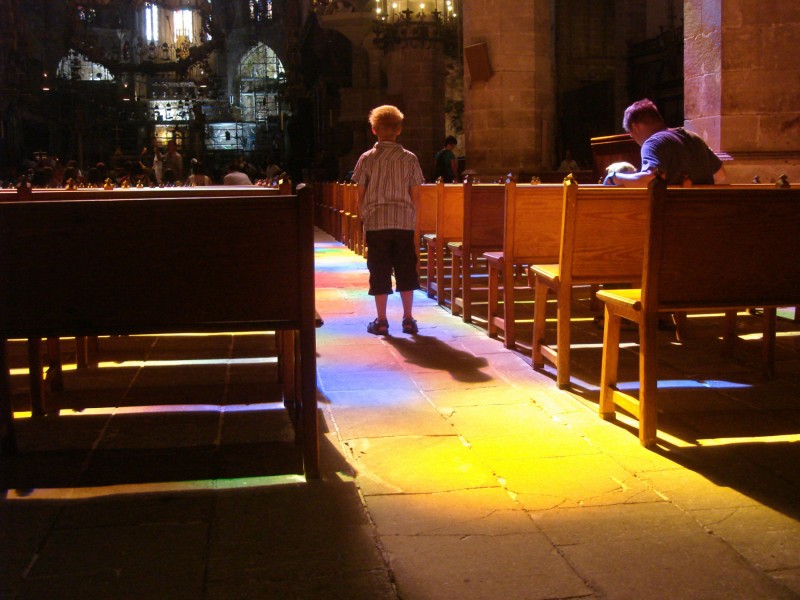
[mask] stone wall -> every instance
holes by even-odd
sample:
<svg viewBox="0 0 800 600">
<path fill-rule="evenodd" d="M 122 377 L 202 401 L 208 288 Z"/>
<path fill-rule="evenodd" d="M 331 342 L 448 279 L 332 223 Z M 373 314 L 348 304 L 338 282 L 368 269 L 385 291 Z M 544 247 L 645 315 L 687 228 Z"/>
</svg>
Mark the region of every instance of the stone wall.
<svg viewBox="0 0 800 600">
<path fill-rule="evenodd" d="M 797 41 L 800 37 L 800 3 L 777 0 L 685 0 L 685 106 L 686 126 L 704 136 L 712 148 L 729 156 L 726 168 L 734 182 L 749 182 L 757 174 L 763 182 L 773 181 L 782 174 L 787 174 L 792 182 L 800 182 L 800 103 L 796 100 L 800 83 L 800 64 L 797 59 Z"/>
<path fill-rule="evenodd" d="M 487 81 L 478 81 L 465 63 L 465 137 L 466 167 L 480 174 L 531 173 L 548 167 L 553 163 L 554 105 L 551 1 L 547 0 L 527 0 L 523 2 L 498 2 L 491 0 L 464 0 L 462 9 L 464 46 L 486 43 L 493 74 Z"/>
</svg>

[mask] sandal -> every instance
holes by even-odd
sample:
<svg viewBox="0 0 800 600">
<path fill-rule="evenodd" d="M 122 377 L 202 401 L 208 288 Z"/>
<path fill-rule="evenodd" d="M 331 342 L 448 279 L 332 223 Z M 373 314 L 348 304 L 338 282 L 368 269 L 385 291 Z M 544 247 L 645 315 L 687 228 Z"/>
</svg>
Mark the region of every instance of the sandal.
<svg viewBox="0 0 800 600">
<path fill-rule="evenodd" d="M 384 320 L 375 319 L 375 320 L 369 323 L 367 327 L 368 333 L 375 335 L 388 335 L 389 326 L 388 321 L 384 319 Z"/>
<path fill-rule="evenodd" d="M 403 333 L 410 334 L 415 334 L 419 331 L 416 319 L 410 318 L 404 318 L 402 322 Z"/>
</svg>

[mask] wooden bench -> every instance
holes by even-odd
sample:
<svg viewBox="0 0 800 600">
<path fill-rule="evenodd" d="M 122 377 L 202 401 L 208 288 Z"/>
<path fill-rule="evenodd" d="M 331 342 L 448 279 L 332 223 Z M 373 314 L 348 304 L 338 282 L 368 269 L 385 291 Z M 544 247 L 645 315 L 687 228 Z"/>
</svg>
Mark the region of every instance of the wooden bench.
<svg viewBox="0 0 800 600">
<path fill-rule="evenodd" d="M 413 187 L 411 194 L 415 209 L 415 247 L 417 254 L 417 266 L 419 278 L 427 292 L 428 288 L 427 268 L 423 269 L 423 262 L 426 268 L 428 261 L 433 258 L 428 255 L 424 240 L 425 236 L 435 235 L 436 227 L 436 215 L 438 186 L 434 184 L 424 184 Z"/>
<path fill-rule="evenodd" d="M 602 284 L 640 284 L 646 219 L 647 190 L 597 185 L 580 186 L 573 178 L 566 178 L 563 187 L 563 207 L 558 264 L 534 264 L 529 269 L 530 286 L 534 288 L 534 315 L 532 360 L 534 368 L 543 368 L 545 359 L 556 365 L 557 386 L 564 388 L 570 384 L 570 348 L 573 287 L 579 285 Z M 549 292 L 555 293 L 557 306 L 556 347 L 547 346 L 545 338 L 547 297 Z"/>
<path fill-rule="evenodd" d="M 279 188 L 259 186 L 220 186 L 176 187 L 161 187 L 125 188 L 119 187 L 109 190 L 98 188 L 80 188 L 73 190 L 61 188 L 40 188 L 16 190 L 0 190 L 0 202 L 25 200 L 30 201 L 89 200 L 104 200 L 180 198 L 195 198 L 199 196 L 211 198 L 272 197 L 279 194 Z M 96 365 L 97 355 L 97 338 L 76 337 L 76 365 L 80 368 Z M 58 338 L 49 338 L 47 342 L 47 352 L 49 356 L 48 383 L 55 390 L 61 389 L 61 369 Z M 31 380 L 32 392 L 37 399 L 43 396 L 41 381 L 32 375 Z M 37 352 L 41 353 L 41 346 L 38 340 L 31 340 L 29 351 L 31 355 Z M 287 194 L 291 194 L 291 180 L 281 179 L 281 185 Z"/>
<path fill-rule="evenodd" d="M 474 277 L 478 271 L 478 260 L 485 252 L 501 250 L 503 243 L 503 235 L 505 186 L 501 184 L 480 184 L 464 183 L 463 188 L 463 211 L 462 230 L 458 240 L 448 241 L 448 248 L 452 257 L 451 266 L 451 310 L 453 315 L 461 315 L 464 322 L 471 323 L 474 291 Z"/>
<path fill-rule="evenodd" d="M 488 252 L 483 255 L 488 264 L 488 335 L 495 338 L 499 331 L 503 331 L 505 347 L 513 349 L 516 345 L 515 324 L 515 287 L 518 283 L 520 271 L 535 263 L 552 263 L 558 261 L 563 197 L 563 186 L 552 184 L 533 185 L 506 183 L 505 192 L 503 245 L 501 252 Z M 503 309 L 499 310 L 500 289 L 503 295 Z"/>
<path fill-rule="evenodd" d="M 13 338 L 32 339 L 77 336 L 209 332 L 278 331 L 284 378 L 284 399 L 295 424 L 297 438 L 301 442 L 306 476 L 319 476 L 316 383 L 314 284 L 314 247 L 311 193 L 305 188 L 298 196 L 73 200 L 0 203 L 0 413 L 0 432 L 3 452 L 17 451 L 10 392 L 6 341 Z"/>
<path fill-rule="evenodd" d="M 641 289 L 605 290 L 597 294 L 605 303 L 605 318 L 599 414 L 605 419 L 614 419 L 617 405 L 638 418 L 640 442 L 647 447 L 656 444 L 658 359 L 657 326 L 659 314 L 666 312 L 728 311 L 752 307 L 764 307 L 763 326 L 762 367 L 768 377 L 773 373 L 777 307 L 797 305 L 800 301 L 800 262 L 797 252 L 800 235 L 800 189 L 756 189 L 744 186 L 716 186 L 705 188 L 668 188 L 662 180 L 654 180 L 649 188 L 650 200 L 645 226 L 646 236 Z M 639 398 L 617 389 L 621 319 L 637 322 L 639 329 Z"/>
<path fill-rule="evenodd" d="M 426 272 L 428 297 L 436 297 L 438 305 L 444 305 L 451 299 L 446 293 L 445 258 L 448 242 L 460 240 L 463 230 L 464 208 L 464 189 L 462 184 L 450 184 L 438 183 L 436 201 L 436 233 L 424 235 L 427 254 L 427 263 Z"/>
</svg>

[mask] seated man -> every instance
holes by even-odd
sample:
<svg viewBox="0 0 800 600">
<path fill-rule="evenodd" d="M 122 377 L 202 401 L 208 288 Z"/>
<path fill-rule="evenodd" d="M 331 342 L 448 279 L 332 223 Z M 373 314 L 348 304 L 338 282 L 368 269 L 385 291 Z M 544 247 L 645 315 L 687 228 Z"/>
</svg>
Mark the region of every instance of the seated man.
<svg viewBox="0 0 800 600">
<path fill-rule="evenodd" d="M 717 184 L 726 183 L 727 176 L 722 162 L 707 145 L 700 136 L 681 127 L 673 129 L 668 128 L 654 103 L 646 98 L 634 103 L 626 109 L 623 119 L 623 127 L 641 147 L 641 171 L 634 173 L 611 172 L 603 183 L 631 187 L 646 187 L 659 171 L 666 180 L 668 185 L 683 185 L 688 181 L 695 185 Z"/>
</svg>

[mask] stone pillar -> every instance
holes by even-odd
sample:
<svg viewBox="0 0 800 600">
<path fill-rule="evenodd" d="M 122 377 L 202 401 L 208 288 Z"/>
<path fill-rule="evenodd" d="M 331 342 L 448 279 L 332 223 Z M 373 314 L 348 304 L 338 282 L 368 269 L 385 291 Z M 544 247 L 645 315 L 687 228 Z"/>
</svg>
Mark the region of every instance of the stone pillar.
<svg viewBox="0 0 800 600">
<path fill-rule="evenodd" d="M 387 81 L 386 94 L 386 102 L 396 104 L 405 115 L 403 131 L 399 139 L 403 146 L 417 155 L 427 180 L 433 182 L 433 156 L 442 146 L 445 135 L 445 99 L 444 86 L 445 76 L 444 57 L 440 42 L 432 42 L 430 47 L 399 46 L 388 50 L 385 59 Z"/>
<path fill-rule="evenodd" d="M 797 90 L 800 79 L 800 63 L 797 59 L 797 41 L 800 37 L 800 3 L 777 0 L 685 0 L 685 50 L 684 55 L 686 127 L 702 135 L 715 151 L 728 155 L 732 160 L 725 165 L 732 182 L 747 183 L 757 174 L 763 182 L 772 182 L 785 172 L 793 184 L 800 183 L 800 107 L 797 101 Z"/>
<path fill-rule="evenodd" d="M 509 171 L 526 177 L 548 169 L 557 160 L 553 155 L 555 132 L 555 116 L 554 65 L 552 25 L 552 0 L 526 0 L 522 2 L 497 2 L 493 0 L 463 0 L 463 46 L 486 43 L 493 74 L 487 81 L 476 81 L 465 55 L 465 132 L 466 168 L 475 171 L 480 175 L 501 175 Z"/>
</svg>

